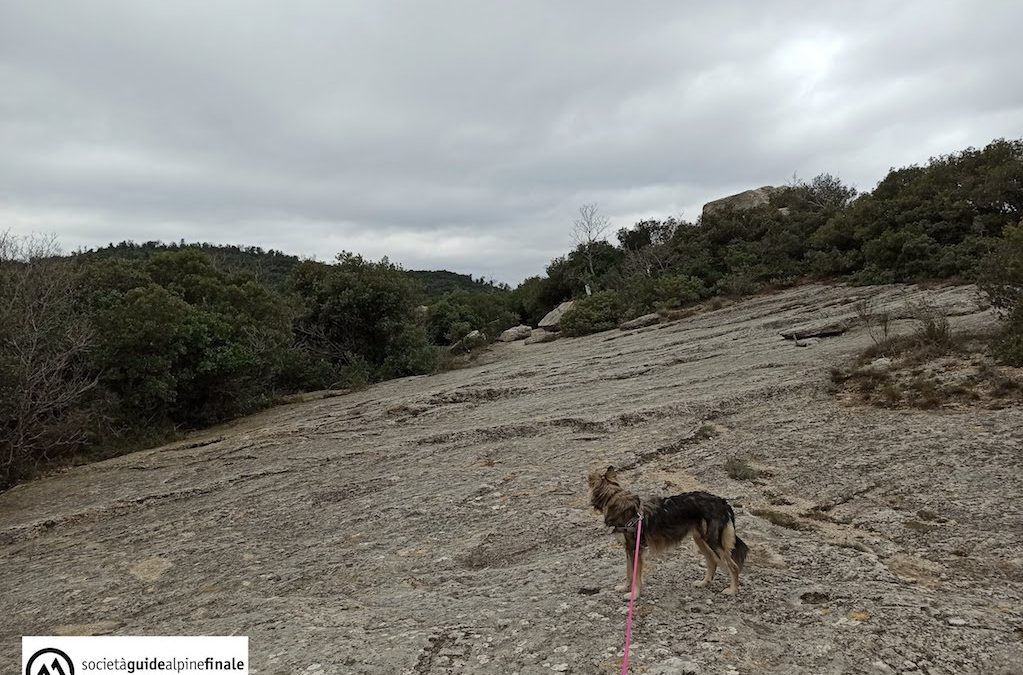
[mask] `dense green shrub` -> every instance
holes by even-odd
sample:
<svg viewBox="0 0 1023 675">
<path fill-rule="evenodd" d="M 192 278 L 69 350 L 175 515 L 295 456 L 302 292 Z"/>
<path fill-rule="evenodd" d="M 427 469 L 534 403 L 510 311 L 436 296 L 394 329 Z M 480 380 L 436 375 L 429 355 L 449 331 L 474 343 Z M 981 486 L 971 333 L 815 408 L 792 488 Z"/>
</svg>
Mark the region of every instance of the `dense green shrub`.
<svg viewBox="0 0 1023 675">
<path fill-rule="evenodd" d="M 578 336 L 610 329 L 618 326 L 622 315 L 621 301 L 617 292 L 612 290 L 606 290 L 578 300 L 575 304 L 561 319 L 561 330 L 568 336 Z"/>
<path fill-rule="evenodd" d="M 492 338 L 519 322 L 519 313 L 514 311 L 515 301 L 511 294 L 497 293 L 471 293 L 464 291 L 454 291 L 443 296 L 428 308 L 426 319 L 428 335 L 435 344 L 453 344 L 472 331 L 477 330 Z"/>
<path fill-rule="evenodd" d="M 323 356 L 340 371 L 356 370 L 367 375 L 369 381 L 430 372 L 437 362 L 417 307 L 425 299 L 419 286 L 399 268 L 385 259 L 379 262 L 366 261 L 363 257 L 345 252 L 339 255 L 335 264 L 328 266 L 312 263 L 300 263 L 294 271 L 292 285 L 301 305 L 294 329 L 304 347 Z"/>
<path fill-rule="evenodd" d="M 301 360 L 292 354 L 291 311 L 284 298 L 245 273 L 226 273 L 201 252 L 189 250 L 159 254 L 140 262 L 101 261 L 83 275 L 90 283 L 86 301 L 92 308 L 98 339 L 90 357 L 102 388 L 116 398 L 118 425 L 197 426 L 223 420 L 259 407 L 271 399 L 285 364 Z"/>
<path fill-rule="evenodd" d="M 597 290 L 616 289 L 628 314 L 639 314 L 665 302 L 685 304 L 694 294 L 685 292 L 677 296 L 668 288 L 678 278 L 693 278 L 699 282 L 697 294 L 747 295 L 767 286 L 789 284 L 806 277 L 845 278 L 862 285 L 952 278 L 975 279 L 980 262 L 991 250 L 1004 228 L 1023 217 L 1023 141 L 995 140 L 987 146 L 931 159 L 926 165 L 891 170 L 872 192 L 861 194 L 828 173 L 775 190 L 768 203 L 751 209 L 716 209 L 692 223 L 673 218 L 643 221 L 617 231 L 618 247 L 605 242 L 578 248 L 550 263 L 547 278 L 533 278 L 516 294 L 533 302 L 520 304 L 520 311 L 534 321 L 564 298 L 585 296 L 584 281 Z"/>
<path fill-rule="evenodd" d="M 1023 219 L 1019 223 L 1005 228 L 1003 236 L 996 246 L 994 252 L 985 263 L 981 282 L 981 286 L 990 299 L 993 305 L 1001 311 L 1005 319 L 1005 324 L 1002 332 L 994 346 L 995 355 L 1005 363 L 1015 366 L 1023 366 Z"/>
<path fill-rule="evenodd" d="M 707 294 L 707 290 L 700 279 L 692 275 L 674 274 L 667 274 L 660 277 L 654 282 L 656 298 L 669 308 L 676 308 L 697 302 Z"/>
<path fill-rule="evenodd" d="M 556 277 L 547 276 L 543 277 L 534 276 L 526 279 L 510 294 L 511 307 L 521 318 L 525 323 L 534 326 L 554 307 L 572 296 L 572 288 L 562 284 Z M 547 271 L 550 272 L 554 263 Z"/>
</svg>

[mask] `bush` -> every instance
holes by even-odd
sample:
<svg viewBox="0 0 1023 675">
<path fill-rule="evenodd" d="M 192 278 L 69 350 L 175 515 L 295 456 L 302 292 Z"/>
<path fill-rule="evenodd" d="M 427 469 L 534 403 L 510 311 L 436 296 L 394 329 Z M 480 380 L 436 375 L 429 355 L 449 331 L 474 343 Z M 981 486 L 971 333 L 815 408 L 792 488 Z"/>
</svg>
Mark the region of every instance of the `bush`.
<svg viewBox="0 0 1023 675">
<path fill-rule="evenodd" d="M 416 307 L 425 298 L 418 284 L 386 258 L 379 262 L 368 261 L 360 256 L 342 252 L 334 265 L 326 266 L 311 262 L 300 263 L 295 269 L 291 284 L 302 305 L 294 327 L 304 347 L 326 358 L 341 373 L 356 373 L 370 382 L 388 378 L 430 372 L 435 365 L 434 353 Z"/>
<path fill-rule="evenodd" d="M 882 335 L 871 334 L 875 344 L 865 350 L 861 356 L 861 361 L 865 362 L 880 357 L 901 357 L 908 363 L 922 363 L 947 354 L 961 351 L 963 344 L 969 336 L 953 334 L 946 316 L 938 309 L 925 303 L 911 307 L 912 318 L 920 323 L 909 334 L 889 336 L 886 324 Z"/>
<path fill-rule="evenodd" d="M 248 273 L 228 273 L 216 267 L 206 255 L 192 248 L 176 252 L 157 254 L 129 269 L 118 261 L 102 261 L 84 276 L 93 284 L 86 295 L 99 336 L 91 360 L 101 385 L 116 401 L 115 426 L 192 427 L 222 421 L 266 405 L 276 393 L 274 385 L 286 363 L 301 360 L 292 355 L 291 311 L 283 297 L 254 280 Z"/>
<path fill-rule="evenodd" d="M 1017 310 L 1015 320 L 1007 324 L 1005 330 L 995 343 L 994 348 L 994 354 L 1002 363 L 1018 367 L 1023 367 L 1023 317 L 1017 315 L 1021 313 Z"/>
<path fill-rule="evenodd" d="M 1005 320 L 1004 328 L 994 344 L 995 355 L 1004 363 L 1015 366 L 1023 366 L 1023 219 L 1017 224 L 1006 228 L 1003 237 L 997 244 L 993 253 L 984 265 L 981 287 L 996 308 L 1000 311 Z"/>
<path fill-rule="evenodd" d="M 612 290 L 606 290 L 578 300 L 575 304 L 564 316 L 561 321 L 561 329 L 567 336 L 578 336 L 611 329 L 617 327 L 621 318 L 621 304 L 618 293 Z"/>
<path fill-rule="evenodd" d="M 427 329 L 430 340 L 435 344 L 443 345 L 456 343 L 473 330 L 478 330 L 489 336 L 495 336 L 519 322 L 519 314 L 512 309 L 515 302 L 510 294 L 500 293 L 469 293 L 465 291 L 457 291 L 447 294 L 428 308 L 426 317 Z"/>
<path fill-rule="evenodd" d="M 700 279 L 691 275 L 675 274 L 667 274 L 657 279 L 655 283 L 656 297 L 665 304 L 666 308 L 677 308 L 697 302 L 705 296 L 706 289 Z"/>
</svg>

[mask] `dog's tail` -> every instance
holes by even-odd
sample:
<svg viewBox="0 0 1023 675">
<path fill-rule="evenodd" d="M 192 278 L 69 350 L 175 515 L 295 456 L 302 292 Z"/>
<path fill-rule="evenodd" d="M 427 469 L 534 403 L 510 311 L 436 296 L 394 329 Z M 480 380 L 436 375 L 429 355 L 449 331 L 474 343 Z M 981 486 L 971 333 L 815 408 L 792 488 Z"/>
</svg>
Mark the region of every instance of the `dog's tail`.
<svg viewBox="0 0 1023 675">
<path fill-rule="evenodd" d="M 749 547 L 737 536 L 735 538 L 735 545 L 731 552 L 732 559 L 738 566 L 740 570 L 743 568 L 745 560 L 749 551 Z"/>
</svg>

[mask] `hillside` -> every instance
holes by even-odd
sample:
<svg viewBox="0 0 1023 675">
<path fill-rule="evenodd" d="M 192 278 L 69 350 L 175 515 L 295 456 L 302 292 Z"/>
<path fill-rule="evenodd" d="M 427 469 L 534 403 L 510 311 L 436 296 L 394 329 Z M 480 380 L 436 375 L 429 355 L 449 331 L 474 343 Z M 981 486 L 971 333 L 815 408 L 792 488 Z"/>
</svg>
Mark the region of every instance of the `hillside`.
<svg viewBox="0 0 1023 675">
<path fill-rule="evenodd" d="M 625 483 L 643 493 L 707 489 L 735 503 L 739 532 L 752 549 L 738 598 L 690 586 L 703 572 L 691 543 L 653 565 L 634 631 L 634 673 L 1011 673 L 1023 662 L 1023 548 L 1018 514 L 1022 491 L 1023 407 L 907 411 L 850 405 L 827 393 L 828 369 L 871 343 L 866 331 L 856 328 L 804 348 L 780 337 L 780 330 L 855 316 L 855 302 L 866 296 L 896 313 L 924 298 L 945 310 L 955 328 L 984 326 L 993 320 L 970 286 L 927 290 L 912 286 L 849 287 L 816 285 L 761 296 L 687 319 L 629 332 L 614 331 L 546 344 L 498 344 L 472 368 L 385 382 L 355 393 L 280 407 L 166 446 L 74 469 L 0 493 L 0 563 L 5 574 L 0 630 L 5 634 L 248 634 L 255 673 L 611 673 L 621 661 L 625 603 L 612 589 L 623 577 L 623 552 L 587 505 L 585 475 L 590 467 L 616 464 Z M 763 473 L 753 482 L 729 479 L 723 465 L 735 455 L 750 457 Z M 14 662 L 19 644 L 4 640 L 0 660 Z"/>
<path fill-rule="evenodd" d="M 165 243 L 157 241 L 138 243 L 130 241 L 123 241 L 117 244 L 76 252 L 76 256 L 90 260 L 117 258 L 131 260 L 142 260 L 158 253 L 191 249 L 201 251 L 207 255 L 222 268 L 250 273 L 262 282 L 274 288 L 284 288 L 292 271 L 302 258 L 271 249 L 267 250 L 256 246 L 221 245 L 206 243 Z M 473 292 L 491 292 L 505 290 L 481 279 L 475 279 L 470 275 L 442 270 L 406 270 L 408 275 L 419 282 L 428 297 L 435 298 L 455 289 Z"/>
</svg>

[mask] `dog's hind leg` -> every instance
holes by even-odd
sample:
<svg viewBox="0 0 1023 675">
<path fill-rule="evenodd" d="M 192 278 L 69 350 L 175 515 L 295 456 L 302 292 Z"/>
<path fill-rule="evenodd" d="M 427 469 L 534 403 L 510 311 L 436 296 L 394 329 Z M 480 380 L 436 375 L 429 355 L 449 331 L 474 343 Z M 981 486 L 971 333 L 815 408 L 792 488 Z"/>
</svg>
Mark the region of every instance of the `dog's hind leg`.
<svg viewBox="0 0 1023 675">
<path fill-rule="evenodd" d="M 695 543 L 705 559 L 706 565 L 704 580 L 692 583 L 694 587 L 705 587 L 709 585 L 715 576 L 718 564 L 718 559 L 714 552 L 699 533 L 694 530 L 692 534 Z"/>
<path fill-rule="evenodd" d="M 730 576 L 730 586 L 721 592 L 728 595 L 735 595 L 738 591 L 740 566 L 733 558 L 732 552 L 736 544 L 736 536 L 734 526 L 729 522 L 723 530 L 721 538 L 721 547 L 717 552 L 721 561 L 728 569 Z"/>
</svg>

